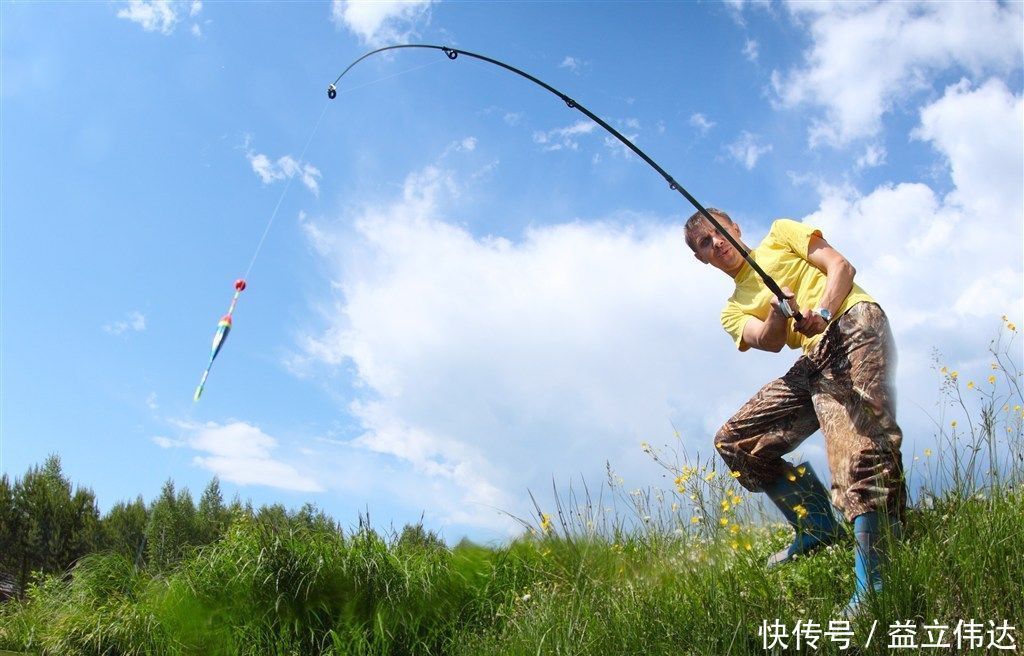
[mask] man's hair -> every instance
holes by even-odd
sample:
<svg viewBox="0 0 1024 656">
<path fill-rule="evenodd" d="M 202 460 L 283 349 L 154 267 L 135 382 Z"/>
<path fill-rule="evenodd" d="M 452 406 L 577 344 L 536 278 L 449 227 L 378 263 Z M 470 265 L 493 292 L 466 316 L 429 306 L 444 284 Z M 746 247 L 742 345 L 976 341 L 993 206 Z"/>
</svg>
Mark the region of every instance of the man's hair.
<svg viewBox="0 0 1024 656">
<path fill-rule="evenodd" d="M 702 213 L 698 211 L 691 216 L 687 221 L 684 227 L 684 237 L 687 244 L 695 253 L 697 250 L 696 245 L 693 240 L 693 232 L 703 223 L 708 221 Z M 733 223 L 731 217 L 725 212 L 718 208 L 707 208 L 708 213 L 713 215 L 721 223 L 728 225 Z"/>
</svg>

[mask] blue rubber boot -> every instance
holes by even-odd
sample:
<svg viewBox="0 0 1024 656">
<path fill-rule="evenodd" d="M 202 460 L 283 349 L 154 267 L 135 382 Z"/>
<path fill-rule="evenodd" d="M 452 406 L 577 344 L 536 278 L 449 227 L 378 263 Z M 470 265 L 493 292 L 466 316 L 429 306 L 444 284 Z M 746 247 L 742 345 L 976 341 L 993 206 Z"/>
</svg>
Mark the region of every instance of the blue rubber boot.
<svg viewBox="0 0 1024 656">
<path fill-rule="evenodd" d="M 855 570 L 856 586 L 855 591 L 843 613 L 844 617 L 851 618 L 857 615 L 867 597 L 882 590 L 881 566 L 885 556 L 885 542 L 890 539 L 899 539 L 901 531 L 901 526 L 898 520 L 889 520 L 887 528 L 881 515 L 874 511 L 857 516 L 854 520 L 855 556 Z"/>
<path fill-rule="evenodd" d="M 805 462 L 790 471 L 765 489 L 766 493 L 795 529 L 794 541 L 786 548 L 771 556 L 767 563 L 768 567 L 773 567 L 790 560 L 798 554 L 804 554 L 837 541 L 841 534 L 840 527 L 833 514 L 831 502 L 828 493 L 810 465 Z"/>
</svg>

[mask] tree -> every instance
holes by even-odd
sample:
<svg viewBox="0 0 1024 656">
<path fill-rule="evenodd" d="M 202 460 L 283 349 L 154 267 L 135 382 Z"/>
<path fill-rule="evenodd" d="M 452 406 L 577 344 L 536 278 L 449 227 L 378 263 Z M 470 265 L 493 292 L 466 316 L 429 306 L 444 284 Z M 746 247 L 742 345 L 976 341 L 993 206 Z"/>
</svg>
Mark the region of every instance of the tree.
<svg viewBox="0 0 1024 656">
<path fill-rule="evenodd" d="M 219 479 L 215 476 L 205 489 L 200 499 L 197 516 L 197 533 L 199 540 L 198 544 L 203 545 L 212 543 L 222 536 L 230 521 L 230 511 L 225 507 L 219 484 Z"/>
<path fill-rule="evenodd" d="M 173 480 L 168 479 L 164 484 L 158 497 L 150 506 L 148 523 L 145 531 L 147 563 L 158 571 L 165 571 L 177 563 L 182 557 L 190 543 L 195 512 L 190 495 L 186 488 L 176 495 Z"/>
<path fill-rule="evenodd" d="M 87 488 L 77 488 L 72 495 L 72 484 L 63 474 L 60 459 L 57 455 L 50 455 L 41 467 L 34 466 L 12 487 L 14 517 L 13 524 L 17 525 L 13 539 L 8 538 L 13 554 L 7 557 L 14 560 L 15 573 L 20 590 L 24 590 L 32 572 L 59 573 L 64 571 L 78 559 L 94 550 L 99 544 L 99 512 L 93 492 Z"/>
<path fill-rule="evenodd" d="M 333 518 L 328 515 L 315 504 L 306 502 L 302 507 L 292 518 L 293 524 L 303 527 L 312 531 L 335 533 L 339 536 L 343 534 L 342 527 Z"/>
<path fill-rule="evenodd" d="M 119 502 L 115 504 L 101 521 L 101 527 L 103 538 L 103 548 L 123 555 L 131 560 L 136 560 L 142 547 L 149 516 L 143 498 L 139 495 L 133 502 Z"/>
<path fill-rule="evenodd" d="M 0 575 L 13 575 L 18 569 L 20 564 L 19 543 L 18 537 L 22 532 L 20 516 L 15 507 L 15 491 L 5 473 L 0 479 Z"/>
</svg>

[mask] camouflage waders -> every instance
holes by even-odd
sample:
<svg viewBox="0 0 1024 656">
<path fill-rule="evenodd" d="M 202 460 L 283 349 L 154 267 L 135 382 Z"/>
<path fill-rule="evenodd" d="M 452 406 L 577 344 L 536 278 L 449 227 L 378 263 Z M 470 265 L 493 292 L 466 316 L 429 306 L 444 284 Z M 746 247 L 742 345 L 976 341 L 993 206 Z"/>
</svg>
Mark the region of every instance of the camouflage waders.
<svg viewBox="0 0 1024 656">
<path fill-rule="evenodd" d="M 860 302 L 831 323 L 813 351 L 799 358 L 786 374 L 762 387 L 717 433 L 714 444 L 730 469 L 739 473 L 738 483 L 750 491 L 759 492 L 790 469 L 782 456 L 792 451 L 820 427 L 824 435 L 828 462 L 832 474 L 831 493 L 832 503 L 851 521 L 857 516 L 874 510 L 900 520 L 907 500 L 900 448 L 903 436 L 895 418 L 895 398 L 890 378 L 896 363 L 895 347 L 886 316 L 876 303 Z"/>
</svg>

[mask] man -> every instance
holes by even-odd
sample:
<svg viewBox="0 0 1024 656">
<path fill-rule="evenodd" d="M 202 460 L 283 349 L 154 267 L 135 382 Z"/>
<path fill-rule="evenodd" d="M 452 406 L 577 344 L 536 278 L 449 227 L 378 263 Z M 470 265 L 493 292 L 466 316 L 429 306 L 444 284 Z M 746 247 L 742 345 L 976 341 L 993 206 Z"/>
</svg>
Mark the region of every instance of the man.
<svg viewBox="0 0 1024 656">
<path fill-rule="evenodd" d="M 765 385 L 716 434 L 715 447 L 746 490 L 766 493 L 795 529 L 794 543 L 769 559 L 770 567 L 836 541 L 840 532 L 830 506 L 835 505 L 854 526 L 856 589 L 845 612 L 853 615 L 868 593 L 881 589 L 880 566 L 886 538 L 899 533 L 906 500 L 901 451 L 902 434 L 896 422 L 891 376 L 896 356 L 888 320 L 877 303 L 854 282 L 855 268 L 824 239 L 820 231 L 788 219 L 776 220 L 760 245 L 751 252 L 741 240 L 741 228 L 722 210 L 708 210 L 782 289 L 789 306 L 803 317 L 799 321 L 787 319 L 778 301 L 743 257 L 699 211 L 686 222 L 685 239 L 699 261 L 716 267 L 734 279 L 736 287 L 721 314 L 722 324 L 741 351 L 753 348 L 779 353 L 783 346 L 803 349 L 803 354 L 784 376 Z M 831 500 L 808 463 L 794 467 L 782 458 L 821 427 L 831 473 Z"/>
</svg>

